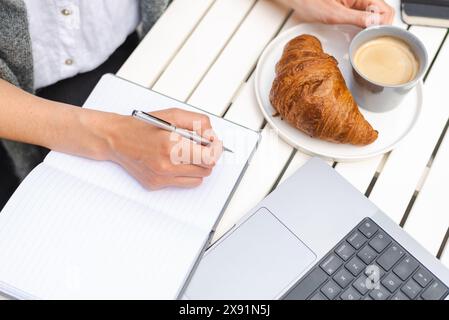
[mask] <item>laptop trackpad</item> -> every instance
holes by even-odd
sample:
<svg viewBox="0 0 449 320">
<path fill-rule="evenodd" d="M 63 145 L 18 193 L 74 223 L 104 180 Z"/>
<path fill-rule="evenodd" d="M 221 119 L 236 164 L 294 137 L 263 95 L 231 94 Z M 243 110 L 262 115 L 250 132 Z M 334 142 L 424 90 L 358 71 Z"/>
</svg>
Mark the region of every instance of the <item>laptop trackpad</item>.
<svg viewBox="0 0 449 320">
<path fill-rule="evenodd" d="M 243 224 L 235 230 L 216 246 L 209 250 L 199 265 L 188 287 L 184 298 L 191 299 L 271 299 L 275 298 L 310 265 L 316 260 L 315 254 L 309 249 L 274 216 L 267 210 L 262 208 Z"/>
</svg>

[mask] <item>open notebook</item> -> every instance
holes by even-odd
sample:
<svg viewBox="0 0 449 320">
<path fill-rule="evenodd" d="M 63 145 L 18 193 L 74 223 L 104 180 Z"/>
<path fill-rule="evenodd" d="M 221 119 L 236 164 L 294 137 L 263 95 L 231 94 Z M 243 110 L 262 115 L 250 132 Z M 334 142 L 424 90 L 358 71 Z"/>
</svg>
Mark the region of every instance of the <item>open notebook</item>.
<svg viewBox="0 0 449 320">
<path fill-rule="evenodd" d="M 183 190 L 174 188 L 153 192 L 144 189 L 117 164 L 106 162 L 100 162 L 53 152 L 24 181 L 0 214 L 0 290 L 16 298 L 59 299 L 173 299 L 179 297 L 185 284 L 210 238 L 210 233 L 215 227 L 259 140 L 258 133 L 217 117 L 211 116 L 212 125 L 219 136 L 234 153 L 224 153 L 211 176 L 197 189 Z M 177 106 L 199 112 L 194 108 L 111 75 L 105 75 L 87 100 L 85 107 L 129 115 L 135 107 L 148 111 Z"/>
</svg>

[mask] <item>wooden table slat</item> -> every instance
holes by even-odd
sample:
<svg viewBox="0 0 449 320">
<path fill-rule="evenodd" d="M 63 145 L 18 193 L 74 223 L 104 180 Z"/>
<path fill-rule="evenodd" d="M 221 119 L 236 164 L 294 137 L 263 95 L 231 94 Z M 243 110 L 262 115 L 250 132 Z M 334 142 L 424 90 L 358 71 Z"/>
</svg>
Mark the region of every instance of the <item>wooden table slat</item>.
<svg viewBox="0 0 449 320">
<path fill-rule="evenodd" d="M 449 246 L 446 246 L 446 247 L 441 257 L 441 261 L 445 266 L 449 267 Z"/>
<path fill-rule="evenodd" d="M 277 32 L 285 20 L 288 14 L 288 9 L 278 5 L 271 0 L 259 0 L 247 17 L 214 64 L 205 76 L 189 100 L 190 105 L 198 106 L 218 115 L 222 115 L 226 110 L 239 88 L 249 76 L 257 60 L 263 49 L 269 42 Z"/>
<path fill-rule="evenodd" d="M 253 103 L 256 101 L 254 86 L 254 75 L 242 87 L 231 107 L 230 107 L 225 116 L 225 118 L 229 120 L 254 130 L 259 130 L 262 126 L 265 120 L 263 114 L 261 113 L 257 103 Z"/>
<path fill-rule="evenodd" d="M 424 186 L 420 192 L 407 220 L 404 229 L 408 232 L 419 242 L 430 251 L 436 254 L 440 248 L 449 226 L 449 171 L 448 167 L 449 163 L 449 135 L 445 136 L 438 153 L 432 165 Z"/>
<path fill-rule="evenodd" d="M 449 70 L 449 42 L 446 42 L 433 67 L 426 82 L 424 96 L 424 105 L 422 114 L 419 119 L 416 127 L 406 140 L 395 150 L 390 155 L 376 184 L 370 197 L 380 208 L 391 215 L 395 221 L 399 222 L 402 218 L 425 170 L 427 164 L 441 134 L 448 118 L 449 114 L 449 109 L 445 103 L 449 98 L 446 81 L 442 80 L 447 77 L 447 70 Z"/>
<path fill-rule="evenodd" d="M 187 39 L 208 9 L 213 4 L 214 0 L 175 0 L 169 7 L 163 15 L 146 36 L 118 72 L 117 75 L 136 83 L 146 87 L 151 87 L 180 48 Z"/>
<path fill-rule="evenodd" d="M 424 44 L 427 50 L 430 61 L 434 59 L 438 51 L 447 32 L 447 29 L 443 28 L 433 28 L 418 26 L 411 26 L 409 30 L 411 32 L 421 40 Z"/>
<path fill-rule="evenodd" d="M 217 0 L 189 38 L 188 42 L 183 46 L 152 89 L 162 93 L 169 93 L 170 96 L 181 101 L 185 101 L 194 90 L 215 60 L 254 4 L 256 0 Z"/>
</svg>

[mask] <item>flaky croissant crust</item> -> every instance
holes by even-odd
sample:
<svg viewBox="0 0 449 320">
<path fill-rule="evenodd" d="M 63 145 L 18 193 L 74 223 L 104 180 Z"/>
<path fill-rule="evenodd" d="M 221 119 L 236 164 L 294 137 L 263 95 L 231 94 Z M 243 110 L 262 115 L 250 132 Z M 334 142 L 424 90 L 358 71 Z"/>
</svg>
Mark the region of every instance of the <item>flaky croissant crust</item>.
<svg viewBox="0 0 449 320">
<path fill-rule="evenodd" d="M 293 39 L 286 45 L 281 59 L 276 66 L 276 76 L 270 94 L 270 101 L 277 112 L 289 123 L 310 136 L 331 142 L 358 145 L 369 145 L 378 138 L 378 134 L 366 120 L 360 112 L 357 105 L 352 96 L 338 67 L 338 63 L 335 58 L 323 52 L 321 43 L 316 37 L 309 35 L 302 35 Z"/>
</svg>

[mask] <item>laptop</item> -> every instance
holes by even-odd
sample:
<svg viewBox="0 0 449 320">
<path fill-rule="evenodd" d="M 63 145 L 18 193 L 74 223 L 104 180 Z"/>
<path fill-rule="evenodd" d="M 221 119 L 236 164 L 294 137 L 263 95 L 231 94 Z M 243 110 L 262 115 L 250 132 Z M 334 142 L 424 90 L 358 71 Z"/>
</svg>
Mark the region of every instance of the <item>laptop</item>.
<svg viewBox="0 0 449 320">
<path fill-rule="evenodd" d="M 314 158 L 275 190 L 206 252 L 183 295 L 183 299 L 236 299 L 341 300 L 438 300 L 449 299 L 449 270 L 344 179 L 332 168 L 321 160 Z"/>
</svg>

